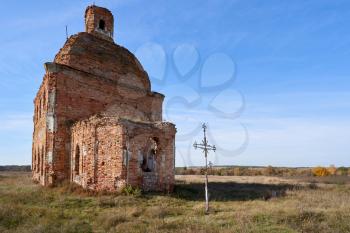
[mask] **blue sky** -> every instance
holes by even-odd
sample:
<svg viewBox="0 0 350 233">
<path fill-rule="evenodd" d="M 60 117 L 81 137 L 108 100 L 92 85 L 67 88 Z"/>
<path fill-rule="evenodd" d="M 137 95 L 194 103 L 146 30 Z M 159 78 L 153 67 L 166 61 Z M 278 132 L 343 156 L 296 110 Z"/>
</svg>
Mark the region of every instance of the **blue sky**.
<svg viewBox="0 0 350 233">
<path fill-rule="evenodd" d="M 191 147 L 192 143 L 201 139 L 200 122 L 207 122 L 209 126 L 209 140 L 220 148 L 215 154 L 211 153 L 209 159 L 217 164 L 292 166 L 310 166 L 323 165 L 350 166 L 350 67 L 349 63 L 350 49 L 350 1 L 328 1 L 323 0 L 275 1 L 242 0 L 232 1 L 180 1 L 96 0 L 94 4 L 109 8 L 115 16 L 115 42 L 134 52 L 150 75 L 153 90 L 166 94 L 163 118 L 176 123 L 178 131 L 177 138 L 176 164 L 180 166 L 203 165 L 203 155 Z M 92 1 L 39 1 L 6 1 L 1 4 L 0 57 L 0 113 L 0 164 L 30 164 L 33 106 L 32 102 L 44 74 L 43 63 L 52 60 L 65 41 L 65 24 L 70 35 L 84 30 L 84 10 Z"/>
</svg>

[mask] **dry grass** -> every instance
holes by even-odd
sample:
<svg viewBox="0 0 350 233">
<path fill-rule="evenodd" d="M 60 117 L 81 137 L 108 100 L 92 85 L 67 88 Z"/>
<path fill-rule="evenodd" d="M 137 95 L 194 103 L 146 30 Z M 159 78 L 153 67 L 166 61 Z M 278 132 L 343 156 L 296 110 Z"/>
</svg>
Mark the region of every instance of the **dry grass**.
<svg viewBox="0 0 350 233">
<path fill-rule="evenodd" d="M 345 183 L 332 184 L 329 180 L 326 185 L 315 180 L 310 183 L 306 180 L 294 179 L 285 179 L 270 177 L 210 177 L 211 209 L 209 216 L 204 214 L 202 176 L 177 176 L 177 187 L 173 195 L 153 194 L 144 194 L 140 196 L 106 195 L 91 193 L 87 193 L 76 187 L 67 185 L 55 188 L 43 188 L 36 185 L 31 182 L 29 173 L 0 173 L 0 232 L 151 232 L 322 232 L 339 233 L 350 232 L 350 186 Z"/>
</svg>

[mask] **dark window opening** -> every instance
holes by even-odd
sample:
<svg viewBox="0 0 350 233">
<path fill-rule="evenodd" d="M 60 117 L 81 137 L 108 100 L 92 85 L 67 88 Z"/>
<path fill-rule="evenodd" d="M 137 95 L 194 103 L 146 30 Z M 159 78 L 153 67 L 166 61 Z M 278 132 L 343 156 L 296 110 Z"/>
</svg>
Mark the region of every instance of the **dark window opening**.
<svg viewBox="0 0 350 233">
<path fill-rule="evenodd" d="M 154 137 L 152 138 L 155 143 L 158 144 L 159 144 L 159 138 L 158 137 Z"/>
<path fill-rule="evenodd" d="M 42 103 L 40 98 L 39 100 L 39 105 L 38 114 L 40 118 L 41 116 L 41 111 Z"/>
<path fill-rule="evenodd" d="M 31 152 L 33 153 L 32 156 L 32 171 L 35 171 L 35 162 L 36 160 L 35 155 L 35 151 Z"/>
<path fill-rule="evenodd" d="M 35 172 L 38 172 L 39 163 L 40 157 L 38 155 L 38 151 L 36 148 L 35 153 Z"/>
<path fill-rule="evenodd" d="M 104 20 L 100 20 L 99 23 L 99 29 L 104 30 L 105 30 L 105 21 Z"/>
<path fill-rule="evenodd" d="M 80 150 L 78 145 L 77 144 L 75 151 L 75 163 L 74 170 L 76 175 L 79 175 L 80 159 Z"/>
<path fill-rule="evenodd" d="M 44 173 L 45 159 L 44 153 L 44 149 L 42 146 L 41 155 L 42 158 L 41 159 L 42 164 L 41 165 L 41 175 L 45 174 Z"/>
<path fill-rule="evenodd" d="M 144 172 L 152 172 L 154 171 L 155 155 L 155 150 L 153 149 L 151 149 L 149 153 L 147 154 L 149 155 L 145 155 L 144 154 L 143 159 L 141 167 Z"/>
<path fill-rule="evenodd" d="M 38 149 L 37 153 L 38 155 L 38 167 L 37 172 L 39 173 L 40 172 L 41 160 L 40 150 Z"/>
<path fill-rule="evenodd" d="M 46 91 L 44 91 L 43 98 L 43 110 L 45 110 L 46 106 Z"/>
</svg>

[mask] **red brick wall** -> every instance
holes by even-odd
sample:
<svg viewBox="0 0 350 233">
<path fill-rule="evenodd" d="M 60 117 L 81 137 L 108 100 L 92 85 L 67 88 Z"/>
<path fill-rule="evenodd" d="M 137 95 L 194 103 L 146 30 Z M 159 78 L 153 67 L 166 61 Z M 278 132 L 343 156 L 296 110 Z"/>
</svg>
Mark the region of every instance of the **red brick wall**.
<svg viewBox="0 0 350 233">
<path fill-rule="evenodd" d="M 38 181 L 43 185 L 45 185 L 46 165 L 47 165 L 46 160 L 46 126 L 47 104 L 47 79 L 44 79 L 39 89 L 37 96 L 34 100 L 34 115 L 33 119 L 34 127 L 33 137 L 32 156 L 32 171 L 34 180 Z"/>
<path fill-rule="evenodd" d="M 164 95 L 152 92 L 148 76 L 134 55 L 124 48 L 114 43 L 111 36 L 113 32 L 113 16 L 107 9 L 91 6 L 86 11 L 86 32 L 75 35 L 68 39 L 64 46 L 55 57 L 54 63 L 45 63 L 46 75 L 34 101 L 35 106 L 32 159 L 33 163 L 33 178 L 44 185 L 54 184 L 58 181 L 69 179 L 89 188 L 100 190 L 112 190 L 116 188 L 116 184 L 124 185 L 127 180 L 131 184 L 153 190 L 172 190 L 174 175 L 174 146 L 175 128 L 173 124 L 162 123 L 162 106 Z M 157 169 L 147 174 L 141 171 L 139 158 L 135 155 L 149 153 L 151 137 L 159 138 L 158 145 L 157 158 L 154 163 Z M 131 155 L 128 174 L 123 160 L 128 147 Z M 109 36 L 104 32 L 96 30 L 100 19 L 105 20 L 105 31 L 110 32 Z M 79 168 L 74 168 L 77 150 L 79 147 Z"/>
<path fill-rule="evenodd" d="M 86 73 L 66 66 L 51 63 L 47 65 L 48 75 L 54 80 L 49 88 L 56 90 L 55 91 L 54 118 L 55 124 L 54 141 L 53 158 L 54 164 L 55 178 L 59 180 L 65 179 L 69 177 L 70 165 L 69 155 L 71 150 L 70 139 L 70 127 L 75 121 L 90 117 L 95 114 L 112 115 L 117 115 L 124 118 L 145 121 L 162 121 L 162 107 L 163 96 L 159 94 L 148 92 L 138 89 L 131 89 L 127 87 L 120 86 L 117 82 Z"/>
<path fill-rule="evenodd" d="M 95 6 L 90 6 L 86 9 L 85 16 L 85 31 L 89 33 L 91 33 L 99 37 L 109 40 L 113 41 L 114 21 L 113 16 L 110 11 L 104 8 L 99 7 Z M 105 23 L 105 30 L 100 30 L 99 27 L 99 23 L 102 19 Z"/>
<path fill-rule="evenodd" d="M 119 190 L 127 183 L 135 187 L 139 187 L 145 190 L 162 191 L 172 191 L 174 184 L 174 143 L 175 129 L 172 124 L 150 124 L 138 123 L 113 117 L 102 118 L 98 117 L 93 117 L 89 119 L 81 121 L 75 124 L 72 129 L 71 170 L 72 175 L 71 180 L 87 188 L 98 190 L 103 190 L 114 191 Z M 151 172 L 144 172 L 141 167 L 142 161 L 140 158 L 147 154 L 152 148 L 153 144 L 151 138 L 157 138 L 157 146 L 154 164 L 154 170 Z M 126 151 L 128 151 L 129 161 L 129 165 L 127 162 Z M 78 163 L 78 170 L 74 169 Z M 150 181 L 145 181 L 146 176 Z"/>
<path fill-rule="evenodd" d="M 116 177 L 121 177 L 122 171 L 122 135 L 123 135 L 121 127 L 113 124 L 110 125 L 105 122 L 95 121 L 98 119 L 94 119 L 91 121 L 82 121 L 74 125 L 72 129 L 72 138 L 71 161 L 72 166 L 71 171 L 71 180 L 83 186 L 83 187 L 98 190 L 104 190 L 115 191 L 115 185 Z M 79 163 L 79 173 L 75 168 Z M 79 154 L 79 160 L 77 162 L 77 154 Z M 79 153 L 77 151 L 79 147 Z"/>
</svg>

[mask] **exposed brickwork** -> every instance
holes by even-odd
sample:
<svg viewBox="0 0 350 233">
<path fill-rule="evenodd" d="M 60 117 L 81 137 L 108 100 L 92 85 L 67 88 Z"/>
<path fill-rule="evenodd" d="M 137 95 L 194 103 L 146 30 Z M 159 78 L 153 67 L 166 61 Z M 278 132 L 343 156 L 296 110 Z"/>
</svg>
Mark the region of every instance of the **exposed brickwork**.
<svg viewBox="0 0 350 233">
<path fill-rule="evenodd" d="M 68 179 L 90 189 L 116 191 L 127 183 L 140 187 L 146 190 L 172 190 L 174 182 L 174 144 L 176 130 L 174 124 L 162 122 L 162 111 L 163 95 L 152 91 L 148 76 L 134 55 L 124 48 L 114 43 L 112 38 L 113 32 L 113 16 L 107 9 L 92 6 L 87 8 L 85 16 L 86 31 L 70 37 L 56 56 L 54 62 L 45 64 L 46 73 L 41 86 L 34 101 L 35 110 L 33 119 L 34 123 L 32 161 L 33 179 L 38 181 L 43 185 L 51 185 L 57 182 Z M 106 33 L 99 30 L 93 30 L 100 26 L 100 19 L 104 20 L 104 29 L 111 32 L 107 38 Z M 130 158 L 126 163 L 126 157 Z"/>
<path fill-rule="evenodd" d="M 113 41 L 114 22 L 114 19 L 112 13 L 108 10 L 107 9 L 95 6 L 88 6 L 85 12 L 85 31 L 94 35 L 110 41 Z"/>
</svg>

